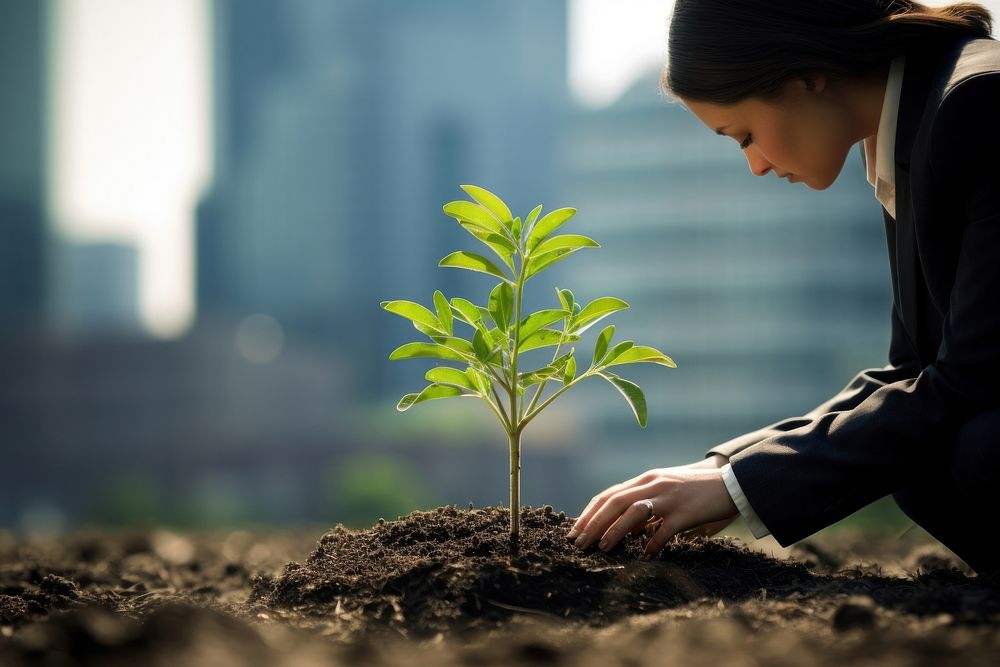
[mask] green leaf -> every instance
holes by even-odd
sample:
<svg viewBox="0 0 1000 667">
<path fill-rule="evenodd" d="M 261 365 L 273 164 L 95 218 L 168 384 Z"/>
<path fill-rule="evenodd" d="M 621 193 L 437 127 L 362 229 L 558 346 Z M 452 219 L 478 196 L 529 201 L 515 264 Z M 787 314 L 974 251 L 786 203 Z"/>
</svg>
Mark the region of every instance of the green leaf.
<svg viewBox="0 0 1000 667">
<path fill-rule="evenodd" d="M 501 222 L 509 224 L 512 220 L 512 215 L 510 210 L 503 200 L 491 192 L 483 188 L 472 185 L 461 185 L 460 187 L 471 197 L 477 202 L 488 210 Z"/>
<path fill-rule="evenodd" d="M 647 422 L 647 407 L 645 397 L 643 391 L 637 384 L 613 374 L 609 373 L 600 373 L 600 375 L 613 384 L 623 396 L 631 409 L 637 420 L 640 427 L 646 428 Z"/>
<path fill-rule="evenodd" d="M 654 348 L 646 346 L 633 346 L 619 355 L 610 363 L 605 366 L 610 366 L 633 363 L 654 363 L 676 369 L 676 365 L 672 359 Z"/>
<path fill-rule="evenodd" d="M 571 249 L 562 249 L 532 258 L 528 261 L 528 266 L 525 272 L 525 281 L 552 265 L 567 258 L 573 254 L 580 251 L 583 248 L 575 248 Z"/>
<path fill-rule="evenodd" d="M 551 381 L 562 382 L 568 362 L 573 359 L 574 348 L 571 347 L 567 352 L 551 363 L 543 367 L 530 371 L 518 374 L 526 387 L 544 381 Z"/>
<path fill-rule="evenodd" d="M 437 313 L 437 318 L 442 329 L 450 336 L 453 332 L 453 315 L 448 301 L 440 290 L 435 290 L 433 297 L 434 303 Z"/>
<path fill-rule="evenodd" d="M 493 348 L 490 341 L 487 340 L 487 334 L 481 329 L 476 329 L 472 343 L 475 355 L 480 361 L 487 361 Z"/>
<path fill-rule="evenodd" d="M 501 279 L 508 283 L 513 282 L 494 263 L 478 254 L 461 251 L 457 251 L 446 256 L 439 262 L 439 266 L 459 268 L 475 271 L 492 275 Z"/>
<path fill-rule="evenodd" d="M 440 344 L 420 342 L 412 342 L 403 345 L 395 349 L 389 356 L 389 360 L 394 360 L 420 358 L 436 358 L 466 362 L 466 360 L 460 353 L 450 348 Z"/>
<path fill-rule="evenodd" d="M 629 308 L 629 304 L 623 300 L 613 297 L 601 297 L 591 302 L 585 307 L 571 320 L 570 327 L 571 332 L 581 334 L 602 319 L 615 312 Z"/>
<path fill-rule="evenodd" d="M 510 343 L 507 334 L 503 331 L 497 328 L 493 328 L 488 331 L 486 338 L 487 343 L 492 343 L 490 355 L 486 362 L 503 369 L 503 352 L 507 351 Z"/>
<path fill-rule="evenodd" d="M 579 340 L 579 336 L 569 336 L 563 337 L 562 332 L 550 329 L 540 329 L 524 339 L 520 341 L 518 351 L 523 352 L 530 350 L 559 344 L 561 339 L 564 342 L 574 342 Z"/>
<path fill-rule="evenodd" d="M 405 411 L 415 404 L 429 400 L 455 397 L 464 395 L 461 389 L 451 386 L 445 385 L 431 384 L 420 392 L 408 394 L 402 397 L 397 405 L 397 410 L 401 412 Z"/>
<path fill-rule="evenodd" d="M 515 244 L 505 237 L 496 233 L 466 222 L 460 222 L 460 225 L 476 238 L 492 250 L 513 272 L 515 268 L 513 261 L 513 257 L 515 250 Z"/>
<path fill-rule="evenodd" d="M 459 337 L 441 336 L 434 336 L 433 341 L 438 344 L 445 346 L 461 354 L 467 355 L 471 357 L 475 355 L 474 348 L 471 342 Z"/>
<path fill-rule="evenodd" d="M 554 210 L 550 212 L 539 220 L 535 225 L 528 237 L 526 245 L 527 250 L 530 252 L 542 241 L 550 234 L 576 214 L 576 209 L 567 207 Z"/>
<path fill-rule="evenodd" d="M 551 366 L 549 366 L 526 373 L 519 373 L 519 385 L 526 388 L 538 383 L 552 381 L 561 381 L 561 376 L 558 370 Z"/>
<path fill-rule="evenodd" d="M 489 231 L 494 232 L 502 236 L 507 236 L 507 228 L 487 209 L 474 203 L 462 200 L 450 202 L 444 205 L 443 210 L 449 216 L 454 218 L 460 222 L 465 221 Z"/>
<path fill-rule="evenodd" d="M 622 341 L 616 345 L 603 357 L 599 363 L 599 365 L 606 365 L 615 360 L 620 355 L 634 346 L 634 341 Z"/>
<path fill-rule="evenodd" d="M 575 301 L 574 293 L 568 289 L 561 289 L 556 287 L 557 296 L 561 304 L 565 310 L 572 312 Z"/>
<path fill-rule="evenodd" d="M 532 256 L 540 256 L 557 250 L 569 248 L 600 247 L 598 243 L 592 239 L 583 235 L 567 234 L 553 237 L 539 244 L 531 253 Z"/>
<path fill-rule="evenodd" d="M 520 217 L 516 217 L 511 226 L 511 231 L 515 241 L 520 241 L 521 234 L 522 228 L 522 222 Z"/>
<path fill-rule="evenodd" d="M 483 396 L 488 396 L 491 392 L 491 381 L 485 373 L 471 366 L 465 370 L 467 376 L 477 389 Z"/>
<path fill-rule="evenodd" d="M 425 375 L 425 379 L 430 382 L 437 384 L 443 384 L 452 385 L 473 391 L 478 391 L 478 389 L 464 371 L 450 367 L 436 367 L 427 371 Z"/>
<path fill-rule="evenodd" d="M 443 332 L 437 329 L 431 328 L 421 324 L 414 322 L 413 324 L 415 328 L 422 333 L 433 339 L 445 337 L 444 336 Z"/>
<path fill-rule="evenodd" d="M 554 367 L 561 373 L 564 369 L 570 358 L 572 359 L 575 348 L 571 347 L 568 351 L 555 360 L 550 365 Z"/>
<path fill-rule="evenodd" d="M 497 328 L 493 328 L 488 331 L 489 336 L 488 340 L 492 341 L 494 347 L 505 347 L 508 345 L 509 341 L 507 334 L 503 331 Z"/>
<path fill-rule="evenodd" d="M 611 340 L 614 334 L 615 329 L 615 325 L 610 325 L 602 330 L 597 339 L 593 355 L 592 366 L 596 366 L 606 353 Z"/>
<path fill-rule="evenodd" d="M 479 311 L 479 307 L 465 299 L 456 297 L 451 300 L 451 305 L 458 314 L 459 318 L 467 324 L 476 328 L 485 328 Z"/>
<path fill-rule="evenodd" d="M 576 376 L 576 362 L 574 357 L 570 357 L 566 364 L 563 374 L 563 380 L 564 384 L 569 384 Z"/>
<path fill-rule="evenodd" d="M 524 371 L 519 373 L 519 378 L 527 378 L 528 376 L 537 375 L 541 377 L 549 377 L 556 376 L 561 374 L 561 369 L 553 364 L 549 364 L 529 371 Z"/>
<path fill-rule="evenodd" d="M 533 209 L 528 215 L 523 225 L 522 230 L 521 238 L 526 239 L 530 234 L 543 208 L 541 204 Z"/>
<path fill-rule="evenodd" d="M 441 333 L 447 333 L 438 319 L 430 310 L 423 306 L 414 302 L 403 300 L 396 300 L 392 301 L 383 301 L 380 305 L 387 311 L 401 316 Z"/>
<path fill-rule="evenodd" d="M 525 338 L 539 329 L 569 316 L 569 311 L 553 309 L 551 310 L 542 310 L 531 314 L 522 321 L 520 327 L 520 339 Z"/>
<path fill-rule="evenodd" d="M 535 374 L 528 374 L 522 376 L 519 380 L 519 388 L 527 389 L 534 385 L 555 380 L 556 378 L 549 376 L 543 376 Z"/>
<path fill-rule="evenodd" d="M 528 229 L 535 223 L 543 208 L 542 204 L 539 204 L 530 212 L 525 221 L 524 229 Z"/>
<path fill-rule="evenodd" d="M 488 303 L 488 310 L 494 322 L 500 330 L 506 334 L 507 329 L 511 321 L 514 297 L 513 290 L 510 285 L 505 282 L 497 285 L 490 293 Z"/>
</svg>

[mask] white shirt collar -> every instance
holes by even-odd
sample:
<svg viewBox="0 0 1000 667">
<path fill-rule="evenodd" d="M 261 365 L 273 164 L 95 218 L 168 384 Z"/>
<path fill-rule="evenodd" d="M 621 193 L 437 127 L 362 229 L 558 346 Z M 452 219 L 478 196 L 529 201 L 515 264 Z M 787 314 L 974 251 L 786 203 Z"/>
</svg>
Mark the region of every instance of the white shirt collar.
<svg viewBox="0 0 1000 667">
<path fill-rule="evenodd" d="M 867 180 L 874 188 L 876 197 L 890 215 L 895 219 L 895 162 L 894 158 L 897 121 L 905 60 L 904 56 L 897 56 L 891 63 L 885 90 L 881 115 L 876 136 L 865 138 L 864 145 L 866 164 Z"/>
</svg>

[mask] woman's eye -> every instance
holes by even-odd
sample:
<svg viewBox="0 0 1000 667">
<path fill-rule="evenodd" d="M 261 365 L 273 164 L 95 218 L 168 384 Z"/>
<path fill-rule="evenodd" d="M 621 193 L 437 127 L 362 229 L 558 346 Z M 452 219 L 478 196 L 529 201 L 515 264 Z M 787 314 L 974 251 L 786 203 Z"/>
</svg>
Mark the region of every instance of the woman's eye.
<svg viewBox="0 0 1000 667">
<path fill-rule="evenodd" d="M 752 135 L 748 134 L 744 140 L 740 144 L 740 149 L 745 150 L 752 142 Z"/>
</svg>

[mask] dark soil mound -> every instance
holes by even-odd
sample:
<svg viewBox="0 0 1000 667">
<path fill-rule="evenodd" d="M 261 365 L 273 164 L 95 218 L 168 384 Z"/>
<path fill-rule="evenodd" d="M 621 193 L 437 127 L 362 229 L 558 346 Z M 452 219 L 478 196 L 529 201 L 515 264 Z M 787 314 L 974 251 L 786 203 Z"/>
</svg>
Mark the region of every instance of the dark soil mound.
<svg viewBox="0 0 1000 667">
<path fill-rule="evenodd" d="M 450 505 L 431 512 L 415 512 L 394 522 L 381 521 L 369 530 L 351 531 L 340 526 L 323 536 L 314 552 L 301 564 L 291 562 L 277 578 L 256 578 L 249 604 L 329 621 L 335 618 L 340 628 L 349 633 L 391 629 L 410 637 L 428 637 L 438 633 L 496 628 L 515 615 L 532 614 L 602 626 L 632 615 L 679 607 L 697 601 L 732 603 L 752 599 L 782 600 L 866 594 L 878 605 L 906 613 L 923 614 L 951 613 L 962 621 L 985 622 L 1000 618 L 1000 599 L 992 582 L 968 577 L 957 570 L 945 569 L 902 581 L 854 571 L 851 576 L 813 573 L 806 564 L 773 559 L 726 539 L 675 540 L 650 561 L 639 561 L 646 537 L 632 534 L 608 554 L 592 549 L 581 553 L 564 537 L 573 523 L 562 512 L 522 507 L 520 553 L 511 556 L 507 510 L 500 507 L 462 510 Z M 874 613 L 853 602 L 836 622 L 847 628 L 862 623 Z"/>
</svg>

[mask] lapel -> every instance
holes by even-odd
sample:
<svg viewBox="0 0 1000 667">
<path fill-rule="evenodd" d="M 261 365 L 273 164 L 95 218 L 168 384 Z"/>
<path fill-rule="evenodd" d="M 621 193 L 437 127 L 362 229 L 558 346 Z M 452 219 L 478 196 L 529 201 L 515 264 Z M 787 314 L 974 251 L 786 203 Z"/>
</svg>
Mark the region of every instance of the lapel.
<svg viewBox="0 0 1000 667">
<path fill-rule="evenodd" d="M 914 141 L 924 114 L 931 82 L 931 77 L 927 61 L 911 55 L 906 60 L 900 98 L 895 145 L 895 204 L 896 208 L 894 244 L 890 244 L 890 253 L 894 252 L 893 262 L 897 288 L 896 301 L 899 315 L 915 349 L 920 350 L 919 329 L 919 312 L 920 284 L 924 279 L 919 259 L 911 187 L 911 159 Z"/>
<path fill-rule="evenodd" d="M 895 247 L 889 251 L 895 250 L 894 264 L 897 288 L 896 299 L 900 318 L 915 348 L 919 349 L 917 318 L 917 280 L 922 279 L 917 248 L 917 238 L 913 226 L 913 201 L 910 191 L 910 151 L 913 141 L 913 129 L 923 105 L 915 106 L 907 101 L 908 93 L 913 94 L 913 79 L 904 75 L 899 111 L 900 116 L 896 131 L 896 200 Z"/>
<path fill-rule="evenodd" d="M 985 45 L 989 40 L 964 40 L 922 51 L 912 50 L 907 54 L 900 97 L 894 155 L 896 180 L 895 261 L 898 289 L 896 296 L 899 316 L 918 354 L 931 340 L 925 337 L 926 328 L 921 325 L 922 309 L 933 309 L 931 294 L 920 258 L 920 241 L 928 242 L 927 230 L 921 226 L 927 223 L 927 197 L 935 193 L 913 192 L 914 182 L 919 187 L 927 184 L 927 157 L 929 125 L 946 90 L 950 83 L 981 69 L 977 58 L 962 59 L 963 52 L 990 54 Z M 931 258 L 936 248 L 926 246 L 923 251 Z M 921 202 L 921 207 L 914 208 L 914 201 Z"/>
<path fill-rule="evenodd" d="M 919 350 L 918 330 L 918 300 L 919 296 L 918 280 L 923 280 L 918 254 L 910 194 L 909 173 L 897 167 L 895 237 L 895 269 L 897 273 L 897 303 L 901 320 L 915 348 Z"/>
</svg>

